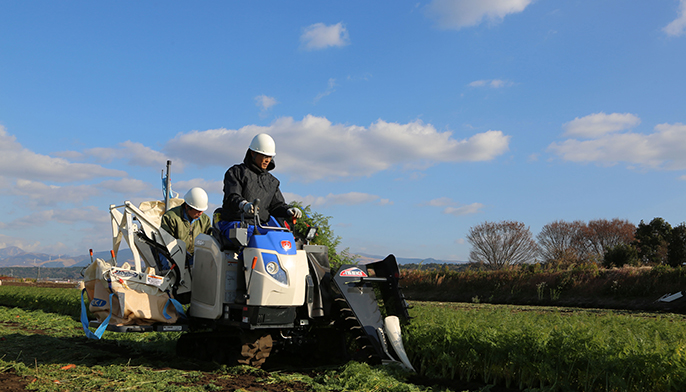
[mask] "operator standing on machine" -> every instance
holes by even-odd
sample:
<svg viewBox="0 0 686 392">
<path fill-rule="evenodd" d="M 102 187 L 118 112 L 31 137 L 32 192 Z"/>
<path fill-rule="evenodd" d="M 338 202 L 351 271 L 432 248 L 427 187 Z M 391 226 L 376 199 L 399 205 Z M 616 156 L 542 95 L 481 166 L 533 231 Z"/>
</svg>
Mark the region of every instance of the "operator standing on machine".
<svg viewBox="0 0 686 392">
<path fill-rule="evenodd" d="M 270 216 L 285 218 L 300 218 L 302 214 L 301 210 L 287 205 L 279 188 L 280 181 L 269 172 L 275 168 L 274 157 L 276 153 L 274 140 L 268 135 L 263 133 L 255 136 L 252 140 L 242 163 L 233 166 L 226 171 L 224 179 L 224 194 L 220 227 L 223 233 L 233 223 L 240 221 L 243 213 L 246 222 L 253 222 L 255 212 L 254 199 L 260 199 L 258 211 L 260 223 L 264 224 L 269 221 Z"/>
</svg>

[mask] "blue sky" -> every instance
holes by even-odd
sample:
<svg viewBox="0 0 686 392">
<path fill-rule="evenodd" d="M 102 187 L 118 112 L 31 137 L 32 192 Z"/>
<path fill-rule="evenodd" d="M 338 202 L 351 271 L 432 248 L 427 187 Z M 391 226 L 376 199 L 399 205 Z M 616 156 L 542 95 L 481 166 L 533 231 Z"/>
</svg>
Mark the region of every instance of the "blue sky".
<svg viewBox="0 0 686 392">
<path fill-rule="evenodd" d="M 74 255 L 111 248 L 108 205 L 162 198 L 160 177 L 167 160 L 171 160 L 174 190 L 183 194 L 192 186 L 201 186 L 209 192 L 211 209 L 221 204 L 223 174 L 228 167 L 241 161 L 252 137 L 259 132 L 271 133 L 277 144 L 275 174 L 288 201 L 298 200 L 327 216 L 343 247 L 355 253 L 467 261 L 470 248 L 465 238 L 469 228 L 485 221 L 517 220 L 527 224 L 535 236 L 545 224 L 558 220 L 627 219 L 635 224 L 660 216 L 675 225 L 686 219 L 686 0 L 631 1 L 613 0 L 555 1 L 551 0 L 303 1 L 104 2 L 0 1 L 0 246 L 18 246 L 27 251 Z"/>
</svg>

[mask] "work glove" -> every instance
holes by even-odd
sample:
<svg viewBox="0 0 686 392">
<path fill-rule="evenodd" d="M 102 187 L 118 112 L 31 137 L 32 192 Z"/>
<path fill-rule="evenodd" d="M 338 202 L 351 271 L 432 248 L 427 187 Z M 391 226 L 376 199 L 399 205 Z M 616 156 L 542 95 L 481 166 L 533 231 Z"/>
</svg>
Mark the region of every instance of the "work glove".
<svg viewBox="0 0 686 392">
<path fill-rule="evenodd" d="M 239 209 L 240 209 L 247 214 L 253 214 L 255 213 L 255 209 L 253 203 L 246 201 L 248 200 L 244 200 L 239 203 Z"/>
<path fill-rule="evenodd" d="M 292 218 L 299 219 L 302 217 L 302 211 L 299 209 L 295 207 L 292 207 L 287 210 L 288 213 Z"/>
</svg>

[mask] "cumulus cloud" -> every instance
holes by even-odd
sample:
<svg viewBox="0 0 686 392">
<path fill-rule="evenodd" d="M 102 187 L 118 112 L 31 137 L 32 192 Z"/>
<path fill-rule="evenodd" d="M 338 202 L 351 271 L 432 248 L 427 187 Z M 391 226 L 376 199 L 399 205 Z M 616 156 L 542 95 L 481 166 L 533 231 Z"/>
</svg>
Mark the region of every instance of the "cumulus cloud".
<svg viewBox="0 0 686 392">
<path fill-rule="evenodd" d="M 166 161 L 171 159 L 164 154 L 140 143 L 130 141 L 126 141 L 119 144 L 117 148 L 91 148 L 84 151 L 85 155 L 92 157 L 101 162 L 108 163 L 116 159 L 121 159 L 126 161 L 133 166 L 157 168 L 166 167 Z M 183 162 L 174 159 L 175 168 L 178 170 L 183 168 Z"/>
<path fill-rule="evenodd" d="M 102 188 L 110 192 L 114 192 L 130 196 L 138 194 L 151 192 L 153 188 L 150 183 L 145 182 L 141 180 L 128 178 L 117 180 L 108 180 L 96 185 L 98 188 Z"/>
<path fill-rule="evenodd" d="M 204 189 L 208 193 L 216 193 L 223 194 L 223 181 L 210 181 L 203 179 L 195 179 L 184 181 L 180 181 L 174 182 L 173 186 L 173 190 L 180 193 L 180 198 L 189 190 L 194 187 L 199 187 Z"/>
<path fill-rule="evenodd" d="M 628 131 L 620 132 L 628 127 L 625 122 L 620 122 L 611 127 L 604 126 L 596 128 L 594 123 L 590 127 L 596 130 L 580 131 L 574 133 L 591 139 L 587 140 L 568 139 L 563 141 L 550 144 L 547 150 L 564 160 L 576 162 L 593 162 L 608 165 L 613 165 L 620 162 L 641 166 L 650 169 L 675 170 L 686 170 L 686 125 L 680 123 L 670 124 L 659 124 L 655 126 L 652 133 L 646 134 Z M 632 119 L 627 123 L 637 123 L 639 118 L 625 117 Z M 617 118 L 621 118 L 626 115 L 618 115 Z"/>
<path fill-rule="evenodd" d="M 565 136 L 588 138 L 594 138 L 611 133 L 630 129 L 640 124 L 640 118 L 630 113 L 623 114 L 617 113 L 606 114 L 600 111 L 600 113 L 592 114 L 581 118 L 577 118 L 563 125 L 565 132 Z"/>
<path fill-rule="evenodd" d="M 33 252 L 39 250 L 40 242 L 30 242 L 23 238 L 18 238 L 0 234 L 0 249 L 13 246 L 21 249 L 26 252 Z"/>
<path fill-rule="evenodd" d="M 348 45 L 350 43 L 349 36 L 347 29 L 343 23 L 341 22 L 334 25 L 326 25 L 322 23 L 317 23 L 304 28 L 300 39 L 302 47 L 307 50 L 318 50 L 330 47 L 340 47 Z"/>
<path fill-rule="evenodd" d="M 446 197 L 434 199 L 426 203 L 428 206 L 437 207 L 443 208 L 443 213 L 446 214 L 457 216 L 473 214 L 480 212 L 484 206 L 483 204 L 479 203 L 473 203 L 468 205 L 464 205 L 455 201 L 450 198 Z"/>
<path fill-rule="evenodd" d="M 367 127 L 338 124 L 333 124 L 325 118 L 307 115 L 300 122 L 288 117 L 278 119 L 268 126 L 247 126 L 237 130 L 220 129 L 192 132 L 178 135 L 166 144 L 165 149 L 171 154 L 198 165 L 213 165 L 226 166 L 242 161 L 250 141 L 255 134 L 264 132 L 269 134 L 276 140 L 277 154 L 274 161 L 278 169 L 292 174 L 295 178 L 306 181 L 366 176 L 395 167 L 410 169 L 420 166 L 425 167 L 438 163 L 486 161 L 494 159 L 508 150 L 510 137 L 497 130 L 490 130 L 461 140 L 453 138 L 451 132 L 439 132 L 431 125 L 418 120 L 404 124 L 386 122 L 381 119 Z"/>
<path fill-rule="evenodd" d="M 681 36 L 686 30 L 686 0 L 680 0 L 677 19 L 676 19 L 663 28 L 663 32 L 669 36 Z"/>
<path fill-rule="evenodd" d="M 55 222 L 65 224 L 87 223 L 96 224 L 109 223 L 109 218 L 107 214 L 93 206 L 69 209 L 51 209 L 35 212 L 17 219 L 11 222 L 10 226 L 19 229 L 24 228 L 28 228 L 45 225 L 49 222 Z"/>
<path fill-rule="evenodd" d="M 295 201 L 300 202 L 304 205 L 309 205 L 315 207 L 337 205 L 356 205 L 374 203 L 381 205 L 389 205 L 393 203 L 387 199 L 382 199 L 378 196 L 370 194 L 358 192 L 351 192 L 343 194 L 329 194 L 326 196 L 300 196 L 296 194 L 284 192 L 284 197 L 288 203 L 294 202 Z"/>
<path fill-rule="evenodd" d="M 475 26 L 485 21 L 493 24 L 501 22 L 506 15 L 522 12 L 533 0 L 433 0 L 426 6 L 426 15 L 430 18 L 435 20 L 438 27 L 442 29 L 457 30 L 467 27 Z"/>
<path fill-rule="evenodd" d="M 7 133 L 4 127 L 0 126 L 0 176 L 30 180 L 61 182 L 69 182 L 85 180 L 102 177 L 123 177 L 127 175 L 124 171 L 107 169 L 95 164 L 73 163 L 65 159 L 38 154 L 27 149 L 17 142 L 15 137 Z"/>
<path fill-rule="evenodd" d="M 13 194 L 22 197 L 23 202 L 28 200 L 32 206 L 44 206 L 55 205 L 59 203 L 65 203 L 78 204 L 90 198 L 99 194 L 98 190 L 88 185 L 66 186 L 48 185 L 44 183 L 22 179 L 18 179 L 14 187 L 11 188 Z"/>
</svg>

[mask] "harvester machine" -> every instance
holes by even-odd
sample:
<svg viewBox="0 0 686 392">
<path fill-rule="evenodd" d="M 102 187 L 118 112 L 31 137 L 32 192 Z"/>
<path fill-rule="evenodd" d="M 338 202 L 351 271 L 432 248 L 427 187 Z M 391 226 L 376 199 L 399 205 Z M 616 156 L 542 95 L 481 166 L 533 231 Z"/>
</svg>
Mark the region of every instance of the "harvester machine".
<svg viewBox="0 0 686 392">
<path fill-rule="evenodd" d="M 138 281 L 159 284 L 160 291 L 177 301 L 187 305 L 187 311 L 178 320 L 116 323 L 108 318 L 106 330 L 121 332 L 184 331 L 177 343 L 178 355 L 227 363 L 235 362 L 260 367 L 269 356 L 278 357 L 281 353 L 291 364 L 300 361 L 319 364 L 334 361 L 358 360 L 373 363 L 396 363 L 408 369 L 414 370 L 404 350 L 400 327 L 409 320 L 408 307 L 399 287 L 399 271 L 396 259 L 392 254 L 382 260 L 343 266 L 332 272 L 329 262 L 329 251 L 326 246 L 310 244 L 316 233 L 314 226 L 297 239 L 293 231 L 273 219 L 265 227 L 258 222 L 240 222 L 224 236 L 215 221 L 210 234 L 202 234 L 195 238 L 193 259 L 186 258 L 185 243 L 174 239 L 155 223 L 160 221 L 147 215 L 155 209 L 144 210 L 126 202 L 123 213 L 111 212 L 115 250 L 123 237 L 133 253 L 133 265 L 117 266 L 116 255 L 110 263 L 110 280 L 115 280 L 127 269 Z M 91 327 L 99 327 L 107 322 L 102 319 L 90 322 Z M 90 294 L 91 310 L 94 302 L 106 300 Z M 127 307 L 112 305 L 114 313 Z M 259 199 L 253 202 L 259 209 Z M 165 310 L 172 307 L 164 302 Z M 113 211 L 122 206 L 111 206 Z"/>
</svg>

